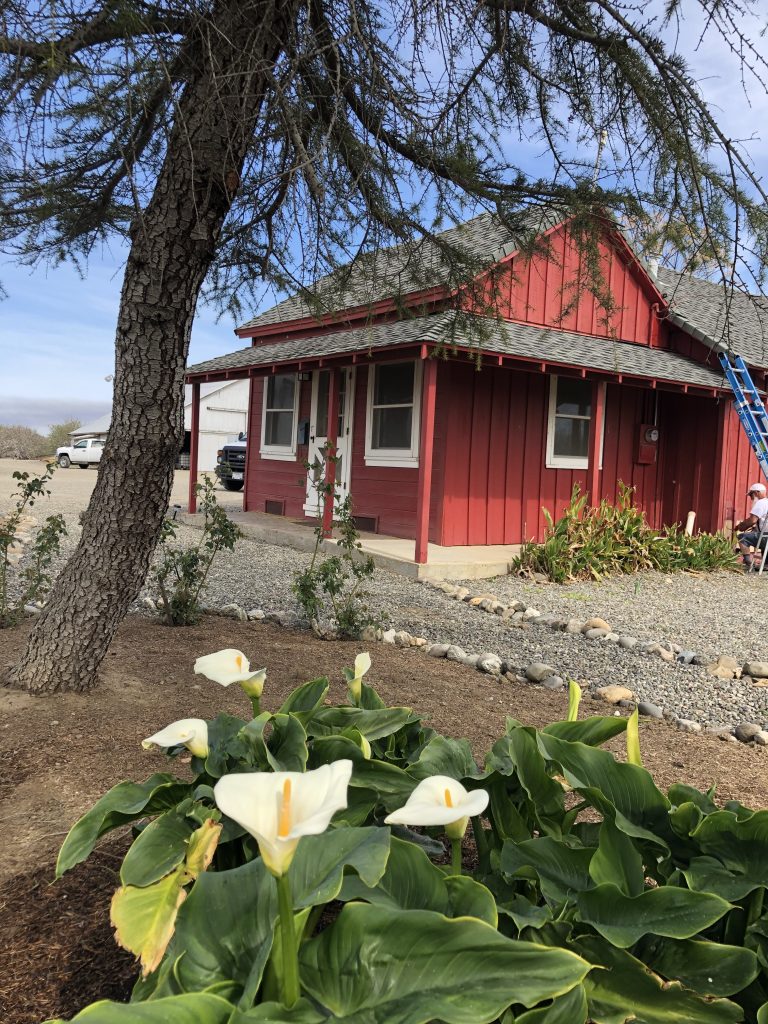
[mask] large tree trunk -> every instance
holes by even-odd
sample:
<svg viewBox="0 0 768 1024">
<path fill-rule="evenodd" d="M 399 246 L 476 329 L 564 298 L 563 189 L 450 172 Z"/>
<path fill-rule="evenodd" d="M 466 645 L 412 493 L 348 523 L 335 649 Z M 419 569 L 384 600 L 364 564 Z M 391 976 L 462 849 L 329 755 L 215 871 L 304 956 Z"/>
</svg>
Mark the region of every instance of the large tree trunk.
<svg viewBox="0 0 768 1024">
<path fill-rule="evenodd" d="M 113 635 L 144 582 L 169 502 L 176 457 L 183 434 L 184 371 L 196 301 L 234 195 L 266 87 L 264 71 L 273 65 L 290 30 L 296 3 L 277 0 L 221 0 L 193 38 L 184 42 L 185 81 L 163 167 L 147 208 L 132 226 L 132 244 L 125 271 L 116 335 L 116 364 L 112 423 L 79 544 L 55 584 L 48 603 L 37 620 L 21 660 L 11 674 L 10 683 L 39 694 L 91 688 Z"/>
</svg>

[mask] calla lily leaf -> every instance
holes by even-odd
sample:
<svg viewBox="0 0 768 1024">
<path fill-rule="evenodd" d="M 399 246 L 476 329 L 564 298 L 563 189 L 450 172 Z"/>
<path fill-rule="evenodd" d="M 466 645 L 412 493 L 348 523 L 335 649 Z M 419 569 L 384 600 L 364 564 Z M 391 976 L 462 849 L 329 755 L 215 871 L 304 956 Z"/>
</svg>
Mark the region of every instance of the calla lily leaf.
<svg viewBox="0 0 768 1024">
<path fill-rule="evenodd" d="M 449 919 L 432 911 L 412 911 L 407 914 L 364 904 L 347 904 L 334 924 L 300 949 L 301 976 L 305 990 L 338 1021 L 396 1021 L 400 1024 L 426 1024 L 437 1019 L 448 1024 L 487 1024 L 496 1019 L 513 1000 L 528 1007 L 567 992 L 584 978 L 591 966 L 568 951 L 508 939 L 486 923 L 470 918 Z"/>
<path fill-rule="evenodd" d="M 458 740 L 442 736 L 436 734 L 424 748 L 418 760 L 409 768 L 409 772 L 415 779 L 420 780 L 437 775 L 448 776 L 459 781 L 463 779 L 481 779 L 486 774 L 479 770 L 472 756 L 471 748 L 467 740 Z"/>
<path fill-rule="evenodd" d="M 149 814 L 155 814 L 174 807 L 191 793 L 192 785 L 181 781 L 166 773 L 156 773 L 143 783 L 121 782 L 101 797 L 91 809 L 77 821 L 68 834 L 58 855 L 56 870 L 57 878 L 88 857 L 100 837 L 115 828 Z"/>
<path fill-rule="evenodd" d="M 276 1002 L 266 1002 L 246 1011 L 236 1010 L 227 1024 L 322 1024 L 328 1020 L 328 1016 L 319 1012 L 305 999 L 301 999 L 298 1003 L 289 1009 Z"/>
<path fill-rule="evenodd" d="M 319 836 L 306 836 L 300 842 L 290 870 L 294 907 L 298 909 L 328 902 L 336 898 L 341 890 L 345 867 L 353 868 L 366 887 L 377 885 L 385 870 L 390 852 L 390 830 L 374 827 L 361 828 L 338 828 Z"/>
<path fill-rule="evenodd" d="M 578 985 L 569 992 L 553 1000 L 548 1006 L 527 1011 L 515 1018 L 514 1024 L 583 1024 L 588 1018 L 588 1004 L 586 994 L 583 985 Z"/>
<path fill-rule="evenodd" d="M 538 878 L 543 895 L 553 903 L 562 903 L 575 898 L 593 885 L 589 872 L 590 862 L 594 854 L 594 850 L 571 847 L 553 838 L 544 836 L 530 839 L 520 843 L 505 841 L 501 855 L 501 869 L 506 875 Z"/>
<path fill-rule="evenodd" d="M 139 958 L 144 978 L 158 967 L 172 936 L 179 907 L 186 897 L 184 886 L 191 880 L 183 865 L 156 882 L 143 887 L 123 886 L 116 891 L 112 900 L 110 917 L 115 930 L 115 938 L 121 946 Z"/>
<path fill-rule="evenodd" d="M 208 817 L 192 835 L 189 840 L 185 862 L 188 873 L 195 879 L 208 868 L 213 858 L 223 828 L 222 824 Z"/>
<path fill-rule="evenodd" d="M 135 840 L 124 858 L 120 873 L 121 882 L 125 886 L 147 886 L 159 880 L 179 865 L 185 858 L 188 849 L 187 845 L 193 830 L 193 823 L 174 809 L 161 815 L 147 825 Z"/>
<path fill-rule="evenodd" d="M 321 706 L 329 690 L 329 680 L 325 677 L 321 677 L 304 684 L 293 690 L 278 710 L 278 714 L 297 714 L 304 725 L 303 716 L 309 716 Z"/>
<path fill-rule="evenodd" d="M 644 890 L 644 871 L 642 858 L 637 848 L 630 837 L 620 830 L 610 818 L 606 818 L 600 827 L 599 844 L 589 864 L 589 874 L 596 885 L 611 883 L 617 886 L 625 896 L 639 896 Z"/>
<path fill-rule="evenodd" d="M 177 995 L 142 1004 L 130 1003 L 126 1004 L 103 1000 L 95 1003 L 78 1013 L 71 1021 L 84 1024 L 229 1024 L 233 1010 L 232 1004 L 216 995 L 199 993 Z M 47 1024 L 67 1024 L 62 1019 Z"/>
<path fill-rule="evenodd" d="M 370 741 L 391 735 L 409 723 L 417 722 L 418 718 L 411 709 L 394 707 L 377 710 L 368 710 L 363 708 L 342 706 L 343 707 L 320 707 L 306 724 L 307 736 L 327 736 L 341 732 L 350 727 L 355 728 Z"/>
<path fill-rule="evenodd" d="M 592 716 L 579 720 L 554 722 L 544 727 L 540 732 L 571 742 L 577 742 L 592 746 L 599 746 L 626 730 L 628 720 L 624 717 L 602 716 Z"/>
<path fill-rule="evenodd" d="M 676 982 L 666 982 L 625 950 L 618 949 L 598 936 L 586 936 L 571 942 L 571 947 L 596 966 L 606 968 L 592 970 L 583 983 L 587 995 L 590 1018 L 596 1024 L 625 1024 L 629 1009 L 636 1019 L 648 1024 L 734 1024 L 743 1021 L 743 1010 L 737 1004 L 726 999 L 703 998 Z"/>
<path fill-rule="evenodd" d="M 713 894 L 692 892 L 685 889 L 668 886 L 650 889 L 635 897 L 628 897 L 614 884 L 603 884 L 592 890 L 581 892 L 577 901 L 581 920 L 589 924 L 617 947 L 626 948 L 648 933 L 682 939 L 691 937 L 711 926 L 732 908 L 732 904 Z"/>
<path fill-rule="evenodd" d="M 640 949 L 634 950 L 648 966 L 668 979 L 681 981 L 685 986 L 701 995 L 712 996 L 726 996 L 735 995 L 745 988 L 757 977 L 760 968 L 756 954 L 750 949 L 715 942 L 691 939 L 681 940 L 653 937 L 644 940 Z"/>
</svg>

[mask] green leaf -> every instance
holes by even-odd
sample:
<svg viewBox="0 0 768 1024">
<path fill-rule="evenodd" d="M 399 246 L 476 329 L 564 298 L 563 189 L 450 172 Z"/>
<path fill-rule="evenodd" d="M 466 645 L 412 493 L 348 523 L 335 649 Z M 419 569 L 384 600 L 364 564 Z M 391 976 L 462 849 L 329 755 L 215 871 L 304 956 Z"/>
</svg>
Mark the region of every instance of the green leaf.
<svg viewBox="0 0 768 1024">
<path fill-rule="evenodd" d="M 596 886 L 609 882 L 617 886 L 625 896 L 639 896 L 644 890 L 644 869 L 642 857 L 629 836 L 617 828 L 613 820 L 605 819 L 600 828 L 599 844 L 590 862 L 589 873 Z"/>
<path fill-rule="evenodd" d="M 756 1024 L 768 1024 L 768 1002 L 766 1002 L 757 1010 Z"/>
<path fill-rule="evenodd" d="M 628 762 L 635 765 L 642 766 L 642 760 L 639 736 L 639 712 L 637 706 L 627 720 L 627 735 L 626 739 L 627 749 L 627 758 Z"/>
<path fill-rule="evenodd" d="M 368 710 L 355 707 L 320 707 L 306 724 L 307 735 L 312 737 L 327 736 L 342 732 L 350 727 L 355 728 L 370 741 L 391 735 L 407 724 L 418 721 L 418 717 L 409 708 L 388 708 L 380 710 Z"/>
<path fill-rule="evenodd" d="M 552 920 L 552 915 L 548 906 L 534 904 L 524 896 L 518 894 L 498 904 L 498 912 L 511 918 L 520 932 L 527 927 L 539 929 Z"/>
<path fill-rule="evenodd" d="M 277 918 L 277 895 L 275 882 L 259 858 L 233 870 L 202 873 L 178 913 L 175 931 L 165 958 L 177 963 L 174 974 L 179 984 L 184 991 L 201 991 L 221 981 L 233 981 L 235 997 L 244 991 L 256 992 L 272 945 L 274 925 Z M 149 994 L 145 988 L 139 990 L 143 999 Z"/>
<path fill-rule="evenodd" d="M 564 812 L 564 792 L 562 786 L 549 774 L 545 761 L 537 747 L 534 730 L 523 727 L 514 727 L 494 745 L 487 758 L 486 767 L 505 775 L 515 775 L 526 793 L 535 811 L 542 828 L 556 835 L 560 835 Z"/>
<path fill-rule="evenodd" d="M 299 909 L 329 902 L 337 897 L 341 889 L 345 867 L 353 868 L 364 884 L 369 887 L 377 885 L 386 869 L 390 850 L 390 835 L 388 829 L 377 827 L 361 828 L 336 828 L 321 835 L 303 837 L 299 843 L 290 871 L 294 908 Z"/>
<path fill-rule="evenodd" d="M 515 1024 L 583 1024 L 587 1020 L 588 1008 L 586 993 L 582 985 L 578 985 L 569 992 L 555 999 L 550 1005 L 546 1007 L 529 1010 L 515 1018 Z"/>
<path fill-rule="evenodd" d="M 227 1024 L 321 1024 L 328 1020 L 327 1016 L 318 1012 L 307 1000 L 301 999 L 296 1005 L 288 1009 L 275 1002 L 266 1002 L 245 1011 L 236 1010 Z"/>
<path fill-rule="evenodd" d="M 142 1004 L 123 1004 L 105 1000 L 92 1004 L 72 1018 L 72 1022 L 88 1024 L 228 1024 L 234 1007 L 229 1002 L 215 995 L 199 993 L 178 995 Z M 66 1024 L 62 1019 L 48 1024 Z"/>
<path fill-rule="evenodd" d="M 272 733 L 267 745 L 268 760 L 274 771 L 289 771 L 304 772 L 308 758 L 307 735 L 298 717 L 292 714 L 279 714 L 272 716 Z"/>
<path fill-rule="evenodd" d="M 626 897 L 616 885 L 606 884 L 580 894 L 577 901 L 581 920 L 589 924 L 612 943 L 626 949 L 644 935 L 653 934 L 681 939 L 692 937 L 712 925 L 731 909 L 732 905 L 716 895 L 695 892 L 670 886 L 650 889 L 635 897 Z"/>
<path fill-rule="evenodd" d="M 587 995 L 590 1019 L 595 1024 L 622 1024 L 633 1019 L 644 1024 L 735 1024 L 743 1020 L 743 1010 L 734 1003 L 724 999 L 702 998 L 675 982 L 667 982 L 653 973 L 641 962 L 624 950 L 617 949 L 597 936 L 586 936 L 571 943 L 572 947 L 591 963 L 605 968 L 592 970 L 583 983 Z"/>
<path fill-rule="evenodd" d="M 637 955 L 656 972 L 671 980 L 678 980 L 687 987 L 702 995 L 717 996 L 727 996 L 734 995 L 744 989 L 757 977 L 759 970 L 758 958 L 752 950 L 720 943 L 693 939 L 681 940 L 653 937 L 643 945 L 642 951 L 636 950 Z"/>
<path fill-rule="evenodd" d="M 479 772 L 472 755 L 470 744 L 466 739 L 459 740 L 437 735 L 427 743 L 416 762 L 410 766 L 409 771 L 413 778 L 420 781 L 434 775 L 443 775 L 460 781 L 466 778 L 482 778 L 483 773 Z"/>
<path fill-rule="evenodd" d="M 502 848 L 500 864 L 502 872 L 509 875 L 522 874 L 526 877 L 538 877 L 543 895 L 554 904 L 574 900 L 576 896 L 593 885 L 589 871 L 590 862 L 595 852 L 591 849 L 569 847 L 552 837 L 539 837 L 517 844 L 512 841 L 506 841 Z"/>
<path fill-rule="evenodd" d="M 720 861 L 710 856 L 693 857 L 687 869 L 683 869 L 683 874 L 690 889 L 700 892 L 713 892 L 730 902 L 741 900 L 755 889 L 764 885 L 761 878 L 734 872 L 725 867 Z M 758 874 L 763 875 L 762 868 Z"/>
<path fill-rule="evenodd" d="M 768 887 L 768 858 L 765 851 L 768 847 L 768 811 L 758 811 L 743 817 L 731 811 L 723 810 L 708 814 L 693 832 L 692 838 L 697 843 L 702 854 L 716 859 L 737 876 L 741 876 L 752 883 L 752 888 L 759 886 Z"/>
<path fill-rule="evenodd" d="M 617 810 L 631 822 L 652 831 L 657 831 L 664 835 L 669 831 L 667 820 L 669 802 L 656 787 L 650 774 L 642 767 L 617 761 L 611 753 L 580 743 L 566 741 L 545 733 L 538 733 L 538 745 L 546 758 L 560 765 L 569 784 L 577 790 L 597 789 L 610 801 Z"/>
<path fill-rule="evenodd" d="M 706 814 L 710 814 L 718 810 L 717 806 L 712 799 L 714 788 L 707 793 L 703 793 L 691 786 L 684 784 L 673 784 L 668 791 L 668 797 L 673 806 L 678 806 L 684 803 L 693 803 L 701 809 Z"/>
<path fill-rule="evenodd" d="M 138 836 L 128 851 L 121 866 L 120 877 L 123 885 L 139 886 L 147 886 L 165 876 L 183 861 L 186 855 L 188 841 L 193 829 L 187 818 L 172 810 L 161 815 L 149 824 Z"/>
<path fill-rule="evenodd" d="M 325 677 L 321 677 L 305 683 L 293 690 L 278 710 L 277 714 L 296 714 L 311 715 L 323 702 L 329 690 L 329 680 Z"/>
<path fill-rule="evenodd" d="M 592 716 L 585 719 L 551 723 L 543 728 L 541 732 L 572 742 L 578 742 L 593 746 L 598 746 L 622 732 L 626 729 L 627 719 L 622 717 L 604 716 Z"/>
<path fill-rule="evenodd" d="M 426 1024 L 437 1019 L 448 1024 L 489 1024 L 513 1001 L 529 1007 L 568 991 L 582 980 L 590 966 L 566 950 L 546 948 L 505 938 L 492 927 L 474 919 L 463 918 L 451 920 L 430 911 L 401 912 L 364 904 L 347 904 L 334 924 L 300 949 L 302 982 L 311 996 L 335 1015 L 335 1019 L 353 1024 Z"/>
<path fill-rule="evenodd" d="M 149 814 L 154 814 L 174 807 L 191 793 L 191 785 L 181 781 L 166 773 L 156 773 L 143 783 L 121 782 L 104 794 L 91 809 L 77 821 L 68 834 L 59 852 L 56 868 L 56 878 L 87 858 L 101 836 L 115 828 Z"/>
<path fill-rule="evenodd" d="M 225 714 L 220 714 L 213 720 L 208 722 L 208 734 L 209 752 L 203 763 L 206 773 L 213 778 L 219 778 L 229 770 L 229 761 L 230 755 L 240 757 L 243 752 L 243 745 L 240 734 L 246 724 L 244 720 Z M 193 759 L 193 769 L 196 762 L 201 759 Z"/>
<path fill-rule="evenodd" d="M 346 875 L 339 898 L 346 902 L 358 899 L 394 910 L 432 910 L 451 917 L 462 916 L 476 917 L 496 927 L 497 921 L 496 904 L 491 892 L 483 885 L 466 876 L 448 876 L 431 862 L 425 852 L 415 844 L 392 837 L 386 870 L 375 884 L 369 886 L 362 878 Z"/>
</svg>

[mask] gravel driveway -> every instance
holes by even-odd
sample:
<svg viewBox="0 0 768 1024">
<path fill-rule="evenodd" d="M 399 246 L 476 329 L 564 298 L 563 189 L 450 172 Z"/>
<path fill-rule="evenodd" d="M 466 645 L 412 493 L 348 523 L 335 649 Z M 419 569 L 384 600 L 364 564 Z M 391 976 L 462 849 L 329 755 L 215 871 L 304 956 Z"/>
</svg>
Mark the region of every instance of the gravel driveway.
<svg viewBox="0 0 768 1024">
<path fill-rule="evenodd" d="M 560 675 L 597 685 L 616 683 L 629 686 L 640 700 L 651 700 L 677 715 L 713 725 L 749 720 L 768 725 L 768 688 L 710 677 L 701 667 L 667 664 L 658 658 L 535 625 L 522 630 L 406 578 L 377 569 L 370 604 L 389 624 L 435 641 L 456 643 L 470 653 L 492 651 L 518 668 L 539 660 L 551 664 Z M 729 573 L 664 575 L 647 573 L 596 583 L 583 583 L 566 586 L 533 583 L 509 577 L 467 584 L 473 593 L 491 593 L 507 605 L 516 599 L 563 618 L 605 617 L 614 630 L 645 640 L 668 641 L 706 655 L 730 654 L 740 661 L 748 659 L 768 660 L 768 639 L 764 633 L 768 615 L 768 578 Z M 212 571 L 206 601 L 213 606 L 235 602 L 248 609 L 282 610 L 294 607 L 291 584 L 294 572 L 308 563 L 308 554 L 251 540 L 242 540 L 233 553 L 223 553 Z M 63 511 L 70 530 L 65 552 L 70 553 L 79 535 L 77 515 L 86 504 L 97 474 L 72 469 L 56 472 L 49 501 L 37 513 Z M 0 460 L 0 513 L 13 483 L 10 476 L 14 468 L 30 468 L 30 464 Z M 185 501 L 188 474 L 179 472 L 174 485 L 173 502 Z M 218 490 L 217 495 L 224 506 L 240 507 L 241 495 Z M 193 541 L 200 533 L 186 525 L 179 530 L 179 539 Z"/>
</svg>

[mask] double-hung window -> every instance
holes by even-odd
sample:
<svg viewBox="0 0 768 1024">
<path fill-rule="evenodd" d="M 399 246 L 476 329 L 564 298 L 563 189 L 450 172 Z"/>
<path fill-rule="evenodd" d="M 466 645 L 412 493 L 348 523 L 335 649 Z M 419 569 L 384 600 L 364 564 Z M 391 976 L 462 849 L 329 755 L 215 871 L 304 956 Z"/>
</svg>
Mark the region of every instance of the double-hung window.
<svg viewBox="0 0 768 1024">
<path fill-rule="evenodd" d="M 296 374 L 290 373 L 277 373 L 265 379 L 262 415 L 262 432 L 260 453 L 263 458 L 279 460 L 295 460 L 298 406 L 298 387 Z"/>
<path fill-rule="evenodd" d="M 592 415 L 592 382 L 581 379 L 552 376 L 550 386 L 546 466 L 552 468 L 588 469 L 589 432 Z M 599 423 L 601 437 L 600 460 L 602 464 L 602 444 L 604 436 L 604 423 Z"/>
<path fill-rule="evenodd" d="M 367 464 L 410 467 L 418 465 L 419 443 L 419 420 L 422 366 L 420 362 L 408 362 L 375 364 L 369 368 L 368 384 L 365 459 Z"/>
</svg>

